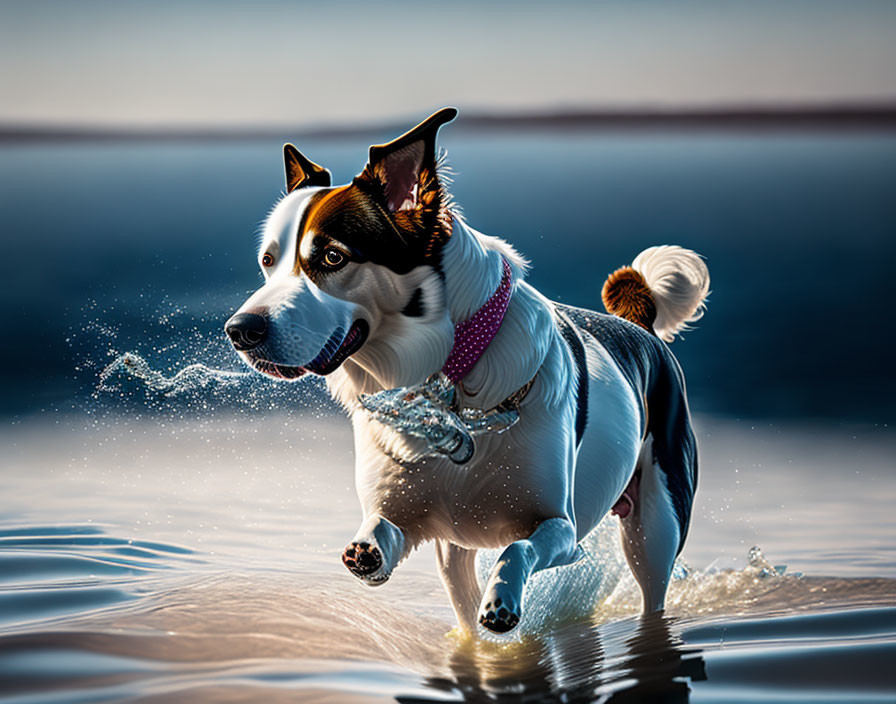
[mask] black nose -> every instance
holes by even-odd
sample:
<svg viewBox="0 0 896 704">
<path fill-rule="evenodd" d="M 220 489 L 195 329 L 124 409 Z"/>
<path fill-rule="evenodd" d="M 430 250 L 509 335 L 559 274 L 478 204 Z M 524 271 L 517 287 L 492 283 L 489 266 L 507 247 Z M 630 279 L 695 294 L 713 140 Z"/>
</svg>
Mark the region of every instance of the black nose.
<svg viewBox="0 0 896 704">
<path fill-rule="evenodd" d="M 267 320 L 264 316 L 253 313 L 238 313 L 231 317 L 225 325 L 225 331 L 237 351 L 246 351 L 255 348 L 263 342 L 266 336 L 268 327 Z"/>
</svg>

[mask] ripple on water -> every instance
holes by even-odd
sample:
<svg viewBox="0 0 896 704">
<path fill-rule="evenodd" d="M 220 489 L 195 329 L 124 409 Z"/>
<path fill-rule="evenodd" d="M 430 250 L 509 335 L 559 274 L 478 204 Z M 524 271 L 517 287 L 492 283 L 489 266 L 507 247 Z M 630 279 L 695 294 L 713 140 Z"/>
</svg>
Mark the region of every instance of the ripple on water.
<svg viewBox="0 0 896 704">
<path fill-rule="evenodd" d="M 328 695 L 333 701 L 398 699 L 402 701 L 563 701 L 638 700 L 686 701 L 692 692 L 704 701 L 753 701 L 774 698 L 786 689 L 789 702 L 853 699 L 887 702 L 894 681 L 888 664 L 896 654 L 896 581 L 786 577 L 772 570 L 757 551 L 746 569 L 681 573 L 672 589 L 674 604 L 666 616 L 634 617 L 629 583 L 611 576 L 612 594 L 588 614 L 574 614 L 557 601 L 559 580 L 575 578 L 593 586 L 583 573 L 608 568 L 583 559 L 576 571 L 547 573 L 528 602 L 542 613 L 540 630 L 527 630 L 521 638 L 489 641 L 452 634 L 447 614 L 428 611 L 425 600 L 404 600 L 406 594 L 432 594 L 438 585 L 414 581 L 388 593 L 362 588 L 348 574 L 274 571 L 236 574 L 155 571 L 163 580 L 140 596 L 134 588 L 147 574 L 112 575 L 89 588 L 77 585 L 84 573 L 73 574 L 56 589 L 12 585 L 1 593 L 31 595 L 35 602 L 15 606 L 42 620 L 39 629 L 26 622 L 4 627 L 0 637 L 0 692 L 43 701 L 147 700 L 152 701 L 284 701 Z M 38 602 L 56 590 L 71 610 L 47 621 L 52 608 Z M 100 531 L 102 542 L 70 547 L 100 550 L 121 544 Z M 546 616 L 549 602 L 561 607 L 554 620 Z M 60 542 L 43 545 L 48 552 L 59 551 Z M 10 538 L 28 541 L 28 532 Z"/>
<path fill-rule="evenodd" d="M 20 628 L 60 617 L 90 613 L 137 599 L 147 576 L 174 569 L 179 564 L 202 562 L 191 549 L 152 541 L 130 540 L 108 535 L 99 525 L 0 527 L 0 629 Z"/>
</svg>

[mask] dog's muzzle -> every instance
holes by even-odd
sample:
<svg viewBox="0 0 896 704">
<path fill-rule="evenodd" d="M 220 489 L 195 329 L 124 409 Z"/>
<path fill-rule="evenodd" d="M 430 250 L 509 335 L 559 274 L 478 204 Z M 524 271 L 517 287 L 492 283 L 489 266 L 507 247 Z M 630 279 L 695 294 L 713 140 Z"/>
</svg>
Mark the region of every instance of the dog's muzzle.
<svg viewBox="0 0 896 704">
<path fill-rule="evenodd" d="M 255 313 L 237 313 L 229 319 L 225 325 L 225 331 L 237 351 L 248 351 L 257 347 L 265 340 L 268 330 L 268 323 L 266 317 Z"/>
</svg>

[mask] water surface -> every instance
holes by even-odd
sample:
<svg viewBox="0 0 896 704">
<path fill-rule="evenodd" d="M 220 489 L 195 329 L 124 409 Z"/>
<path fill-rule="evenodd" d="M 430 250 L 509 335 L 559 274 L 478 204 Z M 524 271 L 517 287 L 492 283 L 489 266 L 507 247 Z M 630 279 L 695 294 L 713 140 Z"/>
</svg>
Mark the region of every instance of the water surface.
<svg viewBox="0 0 896 704">
<path fill-rule="evenodd" d="M 435 573 L 431 548 L 416 552 L 379 590 L 362 587 L 339 564 L 339 553 L 361 518 L 352 483 L 350 436 L 346 420 L 295 415 L 229 416 L 193 420 L 131 419 L 110 414 L 89 423 L 33 420 L 2 432 L 10 469 L 3 476 L 4 511 L 0 528 L 0 688 L 9 701 L 183 701 L 314 699 L 431 701 L 533 696 L 569 702 L 660 691 L 668 701 L 820 701 L 892 701 L 896 681 L 887 665 L 896 654 L 896 553 L 889 538 L 896 527 L 891 508 L 893 436 L 884 432 L 858 434 L 697 418 L 705 469 L 691 535 L 664 617 L 642 620 L 637 616 L 639 598 L 617 544 L 614 518 L 591 538 L 586 562 L 538 575 L 530 589 L 522 639 L 471 641 L 453 632 L 452 616 Z M 844 472 L 837 449 L 853 443 L 862 448 L 861 472 Z M 861 501 L 861 511 L 838 514 L 832 507 Z"/>
<path fill-rule="evenodd" d="M 697 330 L 673 345 L 687 373 L 701 451 L 701 475 L 691 532 L 663 617 L 638 618 L 638 596 L 621 554 L 612 517 L 588 539 L 584 561 L 533 578 L 521 632 L 512 638 L 467 639 L 456 633 L 429 546 L 414 554 L 381 589 L 364 588 L 342 568 L 338 556 L 361 518 L 354 491 L 349 425 L 310 379 L 291 386 L 245 375 L 221 334 L 222 322 L 259 282 L 254 259 L 254 231 L 281 186 L 279 143 L 36 144 L 0 147 L 0 212 L 3 228 L 0 313 L 16 336 L 3 339 L 0 493 L 0 702 L 190 701 L 500 701 L 891 702 L 896 700 L 896 544 L 892 345 L 889 282 L 896 251 L 896 138 L 889 134 L 701 134 L 452 135 L 445 133 L 457 175 L 454 190 L 472 225 L 510 238 L 535 263 L 530 277 L 548 296 L 595 308 L 604 275 L 653 243 L 676 242 L 706 254 L 714 282 L 709 311 Z M 366 146 L 346 139 L 299 145 L 343 182 L 362 167 Z M 124 374 L 114 360 L 133 352 L 163 376 L 148 384 Z"/>
</svg>

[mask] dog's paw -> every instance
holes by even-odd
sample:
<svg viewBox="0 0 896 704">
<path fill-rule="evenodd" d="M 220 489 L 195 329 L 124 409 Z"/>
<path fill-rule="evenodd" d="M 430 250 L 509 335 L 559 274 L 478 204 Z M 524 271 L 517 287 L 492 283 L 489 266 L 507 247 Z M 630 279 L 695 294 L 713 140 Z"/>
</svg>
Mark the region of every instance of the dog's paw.
<svg viewBox="0 0 896 704">
<path fill-rule="evenodd" d="M 496 590 L 490 590 L 484 598 L 479 610 L 479 623 L 486 629 L 492 632 L 500 634 L 506 633 L 514 629 L 519 623 L 521 615 L 521 608 L 514 598 L 507 594 L 499 595 Z"/>
<path fill-rule="evenodd" d="M 380 584 L 386 581 L 390 575 L 382 573 L 383 559 L 379 548 L 366 542 L 353 542 L 344 549 L 342 556 L 342 562 L 351 573 L 360 578 L 369 584 Z"/>
</svg>

